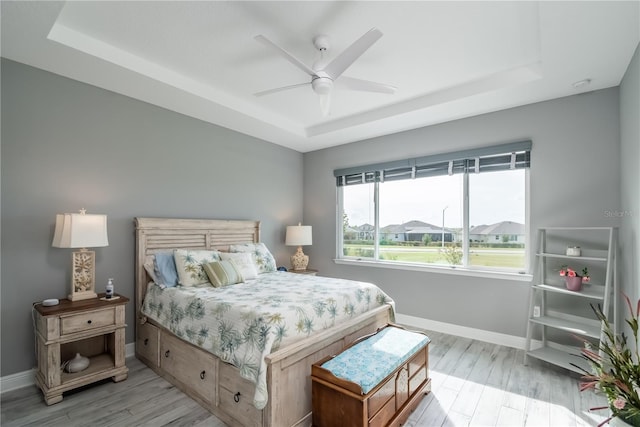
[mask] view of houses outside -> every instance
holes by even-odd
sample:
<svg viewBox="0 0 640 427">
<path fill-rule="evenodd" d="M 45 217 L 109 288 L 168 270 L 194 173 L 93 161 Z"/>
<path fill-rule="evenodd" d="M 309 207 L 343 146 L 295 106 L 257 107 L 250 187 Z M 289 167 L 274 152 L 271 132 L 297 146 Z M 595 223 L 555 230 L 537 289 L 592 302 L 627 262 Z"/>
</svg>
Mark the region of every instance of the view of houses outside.
<svg viewBox="0 0 640 427">
<path fill-rule="evenodd" d="M 390 225 L 380 228 L 380 257 L 385 260 L 448 265 L 460 264 L 462 253 L 461 247 L 462 229 L 444 228 L 413 219 L 407 223 Z M 525 229 L 524 224 L 507 221 L 494 224 L 477 226 L 470 229 L 470 265 L 479 266 L 508 267 L 516 268 L 524 266 L 524 247 Z M 373 256 L 374 227 L 368 223 L 357 226 L 345 225 L 343 251 L 346 256 L 369 258 Z"/>
<path fill-rule="evenodd" d="M 387 261 L 410 262 L 445 265 L 462 265 L 463 213 L 462 174 L 450 176 L 440 176 L 411 180 L 390 181 L 380 185 L 379 196 L 379 259 Z M 520 269 L 525 268 L 525 173 L 521 170 L 470 174 L 469 179 L 469 266 L 479 266 Z M 374 258 L 375 227 L 373 183 L 343 187 L 343 256 L 363 258 Z"/>
</svg>

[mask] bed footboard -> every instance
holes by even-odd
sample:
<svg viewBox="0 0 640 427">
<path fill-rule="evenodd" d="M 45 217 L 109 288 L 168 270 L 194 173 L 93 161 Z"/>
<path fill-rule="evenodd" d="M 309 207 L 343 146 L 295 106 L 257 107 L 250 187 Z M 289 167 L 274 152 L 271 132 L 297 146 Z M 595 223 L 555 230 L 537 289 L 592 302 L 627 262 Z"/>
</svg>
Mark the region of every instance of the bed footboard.
<svg viewBox="0 0 640 427">
<path fill-rule="evenodd" d="M 202 349 L 177 338 L 169 331 L 151 321 L 137 324 L 136 355 L 141 361 L 230 426 L 281 427 L 312 426 L 311 365 L 321 359 L 339 352 L 360 337 L 374 332 L 379 328 L 391 322 L 391 306 L 385 306 L 358 317 L 349 322 L 284 348 L 268 356 L 267 384 L 269 395 L 267 406 L 262 410 L 256 409 L 252 403 L 255 385 L 241 377 L 237 369 Z"/>
</svg>

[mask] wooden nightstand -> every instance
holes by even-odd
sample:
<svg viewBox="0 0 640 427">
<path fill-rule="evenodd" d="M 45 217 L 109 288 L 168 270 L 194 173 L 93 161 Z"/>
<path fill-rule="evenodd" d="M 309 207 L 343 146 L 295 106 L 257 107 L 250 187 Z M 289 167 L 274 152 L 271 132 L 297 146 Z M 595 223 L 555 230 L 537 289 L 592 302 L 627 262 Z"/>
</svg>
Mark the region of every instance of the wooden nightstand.
<svg viewBox="0 0 640 427">
<path fill-rule="evenodd" d="M 318 272 L 318 270 L 310 269 L 300 270 L 296 270 L 290 269 L 289 272 L 299 274 L 304 274 L 311 275 L 315 276 Z"/>
<path fill-rule="evenodd" d="M 105 295 L 100 293 L 99 298 L 76 301 L 61 299 L 59 305 L 46 307 L 39 304 L 34 306 L 37 364 L 36 383 L 42 390 L 46 404 L 51 405 L 62 401 L 64 392 L 110 377 L 116 382 L 127 379 L 128 369 L 125 365 L 125 306 L 130 300 L 118 294 L 119 299 L 109 300 L 99 300 Z M 91 363 L 81 372 L 69 373 L 61 369 L 61 365 L 74 357 L 78 353 L 89 358 Z"/>
</svg>

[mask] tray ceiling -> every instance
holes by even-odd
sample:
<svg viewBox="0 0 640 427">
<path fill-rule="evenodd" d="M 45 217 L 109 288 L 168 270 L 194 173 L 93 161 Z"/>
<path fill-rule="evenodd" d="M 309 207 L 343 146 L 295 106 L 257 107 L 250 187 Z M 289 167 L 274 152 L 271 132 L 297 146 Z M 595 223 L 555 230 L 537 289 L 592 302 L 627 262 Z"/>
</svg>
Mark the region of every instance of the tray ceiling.
<svg viewBox="0 0 640 427">
<path fill-rule="evenodd" d="M 619 85 L 640 38 L 638 2 L 297 2 L 200 1 L 120 2 L 115 1 L 65 2 L 2 2 L 2 56 L 303 152 L 555 98 Z M 330 116 L 321 115 L 318 96 L 307 86 L 256 98 L 254 93 L 277 87 L 308 82 L 309 76 L 253 38 L 261 33 L 310 66 L 320 57 L 311 40 L 320 33 L 329 36 L 331 46 L 326 55 L 330 60 L 374 26 L 385 34 L 344 73 L 349 76 L 394 85 L 398 90 L 392 95 L 333 88 Z M 589 84 L 574 87 L 574 83 L 589 78 Z"/>
</svg>

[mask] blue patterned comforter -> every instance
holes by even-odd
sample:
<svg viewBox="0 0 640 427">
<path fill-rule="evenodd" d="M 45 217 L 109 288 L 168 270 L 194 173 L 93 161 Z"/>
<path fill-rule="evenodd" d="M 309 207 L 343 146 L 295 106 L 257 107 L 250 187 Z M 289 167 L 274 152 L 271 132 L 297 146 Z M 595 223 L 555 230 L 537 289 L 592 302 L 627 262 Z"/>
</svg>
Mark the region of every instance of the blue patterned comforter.
<svg viewBox="0 0 640 427">
<path fill-rule="evenodd" d="M 370 283 L 282 272 L 259 274 L 258 279 L 220 288 L 203 285 L 192 287 L 163 288 L 155 284 L 150 284 L 142 308 L 143 313 L 173 332 L 179 337 L 212 353 L 222 360 L 238 367 L 242 377 L 257 384 L 253 402 L 256 408 L 263 409 L 268 399 L 266 380 L 267 367 L 264 357 L 282 347 L 305 338 L 385 304 L 393 305 L 392 299 L 376 286 Z"/>
</svg>

